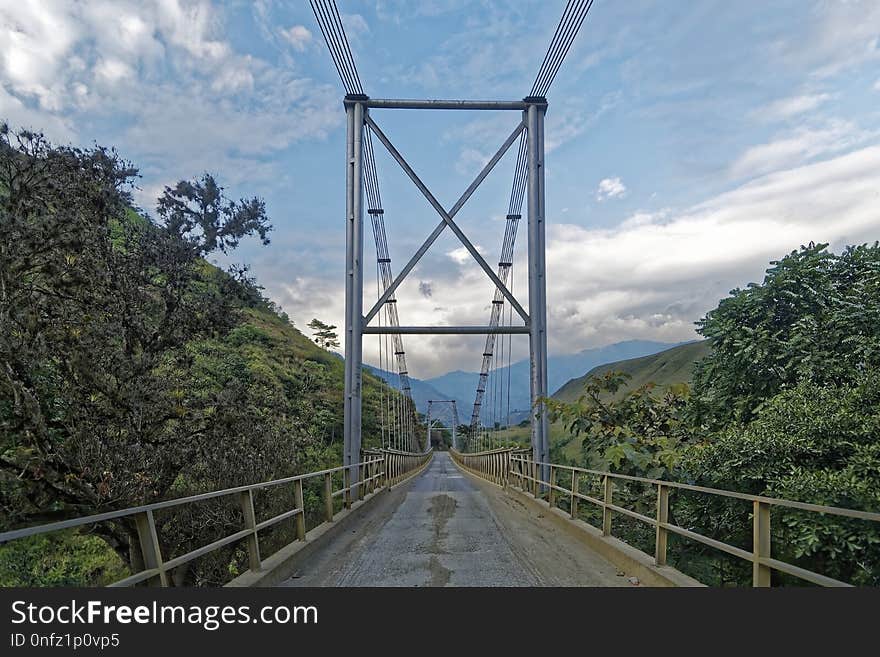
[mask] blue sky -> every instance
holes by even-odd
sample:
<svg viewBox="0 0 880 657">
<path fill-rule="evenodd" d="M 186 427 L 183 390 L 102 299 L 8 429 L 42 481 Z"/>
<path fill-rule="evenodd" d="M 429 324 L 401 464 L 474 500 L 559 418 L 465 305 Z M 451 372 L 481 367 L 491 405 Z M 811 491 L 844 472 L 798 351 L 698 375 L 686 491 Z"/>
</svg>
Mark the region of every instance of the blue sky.
<svg viewBox="0 0 880 657">
<path fill-rule="evenodd" d="M 880 238 L 880 1 L 680 2 L 597 0 L 548 97 L 547 215 L 550 349 L 559 354 L 633 338 L 673 341 L 694 338 L 693 323 L 732 288 L 761 278 L 766 262 L 811 240 L 841 245 Z M 149 210 L 162 185 L 209 170 L 233 195 L 263 195 L 276 230 L 269 248 L 245 243 L 234 260 L 249 262 L 270 296 L 302 327 L 314 316 L 341 324 L 344 244 L 344 131 L 341 87 L 307 2 L 114 1 L 70 2 L 0 0 L 0 116 L 17 125 L 41 129 L 57 142 L 112 144 L 142 169 L 138 201 Z M 528 92 L 565 2 L 430 0 L 421 2 L 341 0 L 339 4 L 367 94 L 378 97 L 520 98 Z M 515 116 L 473 113 L 412 113 L 385 111 L 373 115 L 443 203 L 451 204 L 516 123 Z M 451 234 L 443 236 L 399 292 L 402 323 L 486 323 L 493 289 L 486 278 L 463 254 Z M 378 163 L 393 262 L 398 269 L 437 222 L 437 216 L 388 157 L 380 151 Z M 492 263 L 500 247 L 513 165 L 512 152 L 458 216 L 459 222 Z M 407 340 L 411 375 L 426 377 L 456 368 L 478 370 L 481 338 L 414 337 Z M 515 289 L 524 290 L 524 230 L 518 241 Z M 367 300 L 375 297 L 375 276 L 367 280 Z M 368 339 L 367 358 L 376 350 Z"/>
</svg>

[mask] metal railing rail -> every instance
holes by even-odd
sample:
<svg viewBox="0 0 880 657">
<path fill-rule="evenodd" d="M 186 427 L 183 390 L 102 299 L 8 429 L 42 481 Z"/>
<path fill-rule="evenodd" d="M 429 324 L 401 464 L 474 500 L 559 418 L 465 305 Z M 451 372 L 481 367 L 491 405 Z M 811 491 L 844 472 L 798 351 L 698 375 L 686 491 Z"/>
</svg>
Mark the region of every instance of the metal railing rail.
<svg viewBox="0 0 880 657">
<path fill-rule="evenodd" d="M 125 518 L 134 518 L 144 565 L 144 569 L 109 585 L 114 587 L 129 586 L 156 578 L 161 586 L 169 586 L 168 573 L 178 567 L 227 545 L 243 539 L 247 541 L 250 570 L 259 571 L 262 566 L 259 542 L 259 532 L 287 519 L 294 519 L 296 541 L 306 541 L 305 504 L 303 494 L 303 481 L 323 478 L 323 508 L 324 522 L 332 522 L 334 518 L 334 499 L 342 495 L 344 509 L 350 509 L 354 499 L 392 486 L 418 474 L 432 458 L 432 452 L 413 454 L 388 450 L 378 450 L 366 457 L 359 463 L 263 482 L 235 487 L 113 511 L 4 532 L 0 533 L 0 544 L 27 537 Z M 158 533 L 154 517 L 156 511 L 232 495 L 237 496 L 244 520 L 243 529 L 169 560 L 163 560 Z M 279 486 L 293 483 L 295 507 L 266 520 L 257 522 L 254 509 L 254 492 Z M 360 481 L 351 484 L 351 470 L 359 467 L 364 474 Z M 334 490 L 333 475 L 342 472 L 343 486 Z"/>
<path fill-rule="evenodd" d="M 512 455 L 510 459 L 511 471 L 507 474 L 508 482 L 515 481 L 520 489 L 538 497 L 542 495 L 542 488 L 546 489 L 548 502 L 551 508 L 556 506 L 558 494 L 567 495 L 570 501 L 570 516 L 578 519 L 578 502 L 584 500 L 602 509 L 602 535 L 612 536 L 612 513 L 619 513 L 655 527 L 655 565 L 666 565 L 668 533 L 673 533 L 724 552 L 753 564 L 753 586 L 770 587 L 771 571 L 776 570 L 822 586 L 852 586 L 849 584 L 771 557 L 770 511 L 772 507 L 781 507 L 816 513 L 880 522 L 880 513 L 876 513 L 768 497 L 662 480 L 613 473 L 565 465 L 536 462 L 526 455 Z M 668 522 L 669 512 L 669 492 L 678 489 L 753 502 L 753 549 L 749 551 L 700 534 Z M 655 486 L 657 490 L 655 517 L 650 517 L 613 503 L 614 480 L 634 481 Z M 603 498 L 599 499 L 579 492 L 580 475 L 600 477 L 602 482 Z M 570 474 L 570 489 L 558 484 L 559 472 Z M 549 466 L 549 481 L 543 481 L 540 477 L 541 466 Z M 490 476 L 484 472 L 484 478 Z"/>
<path fill-rule="evenodd" d="M 530 451 L 516 448 L 500 448 L 481 452 L 473 452 L 463 453 L 453 449 L 449 451 L 452 459 L 463 469 L 490 482 L 503 487 L 508 486 L 508 480 L 511 469 L 511 459 L 514 454 L 520 454 Z"/>
<path fill-rule="evenodd" d="M 387 473 L 386 486 L 390 487 L 407 479 L 422 471 L 428 464 L 433 455 L 432 449 L 422 453 L 414 453 L 391 449 L 382 449 L 380 450 L 363 450 L 364 458 L 370 455 L 380 453 L 384 455 Z"/>
</svg>

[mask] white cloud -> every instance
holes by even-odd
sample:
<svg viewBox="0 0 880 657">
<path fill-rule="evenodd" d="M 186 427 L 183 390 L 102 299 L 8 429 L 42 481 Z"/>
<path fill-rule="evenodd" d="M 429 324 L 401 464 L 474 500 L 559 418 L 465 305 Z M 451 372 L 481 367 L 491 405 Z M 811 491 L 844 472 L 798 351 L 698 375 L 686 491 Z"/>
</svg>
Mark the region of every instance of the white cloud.
<svg viewBox="0 0 880 657">
<path fill-rule="evenodd" d="M 302 52 L 313 42 L 313 34 L 303 25 L 295 25 L 287 29 L 282 29 L 281 33 L 285 40 L 292 45 L 295 50 Z"/>
<path fill-rule="evenodd" d="M 363 16 L 359 14 L 342 14 L 341 17 L 347 36 L 355 36 L 370 32 L 369 25 Z"/>
<path fill-rule="evenodd" d="M 801 127 L 770 142 L 750 147 L 730 166 L 730 173 L 734 178 L 749 177 L 801 164 L 818 156 L 840 152 L 863 142 L 875 135 L 861 130 L 852 122 L 834 119 L 819 128 Z"/>
<path fill-rule="evenodd" d="M 464 265 L 471 262 L 475 268 L 480 267 L 473 258 L 469 251 L 463 246 L 462 246 L 446 253 L 447 257 L 458 265 Z M 481 245 L 477 244 L 473 246 L 477 251 L 479 253 L 485 257 L 485 250 Z M 484 275 L 482 272 L 480 269 L 480 274 Z"/>
<path fill-rule="evenodd" d="M 693 323 L 732 288 L 761 278 L 768 262 L 812 240 L 832 242 L 832 247 L 876 239 L 880 229 L 877 205 L 880 200 L 880 146 L 874 146 L 818 163 L 769 175 L 679 213 L 663 213 L 608 230 L 592 230 L 572 225 L 549 224 L 547 257 L 551 342 L 556 353 L 629 338 L 682 339 L 693 337 Z"/>
<path fill-rule="evenodd" d="M 142 168 L 144 189 L 154 190 L 178 178 L 193 176 L 206 169 L 217 173 L 227 184 L 268 179 L 277 173 L 269 156 L 298 140 L 323 136 L 342 120 L 335 107 L 338 98 L 331 88 L 297 76 L 294 66 L 271 64 L 259 58 L 237 52 L 226 35 L 223 6 L 204 0 L 93 0 L 87 3 L 0 3 L 0 120 L 45 131 L 51 139 L 66 141 L 110 141 Z M 76 126 L 98 126 L 103 132 L 76 135 Z M 137 198 L 148 208 L 154 202 L 142 193 Z M 306 35 L 294 26 L 293 33 L 302 40 Z"/>
<path fill-rule="evenodd" d="M 73 125 L 68 117 L 59 116 L 38 107 L 29 107 L 19 98 L 10 94 L 2 84 L 0 84 L 0 121 L 8 121 L 11 126 L 25 128 L 42 132 L 55 143 L 66 143 L 71 141 L 75 134 Z"/>
<path fill-rule="evenodd" d="M 878 78 L 873 87 L 875 91 L 880 91 L 880 78 Z"/>
<path fill-rule="evenodd" d="M 130 66 L 123 62 L 117 59 L 109 58 L 111 59 L 102 59 L 97 62 L 94 68 L 95 77 L 110 84 L 114 84 L 132 76 L 133 72 Z M 83 95 L 87 95 L 89 89 L 83 84 Z"/>
<path fill-rule="evenodd" d="M 494 153 L 488 153 L 478 149 L 466 147 L 462 149 L 456 161 L 455 168 L 457 172 L 463 175 L 474 175 L 484 167 L 491 158 Z"/>
<path fill-rule="evenodd" d="M 82 100 L 74 91 L 94 78 L 103 84 L 100 101 L 128 91 L 123 83 L 135 77 L 136 72 L 146 78 L 159 66 L 166 63 L 180 69 L 179 74 L 197 72 L 204 76 L 225 75 L 230 67 L 239 68 L 243 63 L 222 36 L 221 17 L 209 1 L 154 0 L 149 2 L 94 0 L 87 3 L 52 3 L 30 2 L 4 3 L 0 10 L 0 73 L 13 94 L 26 99 L 35 99 L 42 108 L 54 111 L 68 110 L 79 105 Z"/>
<path fill-rule="evenodd" d="M 596 194 L 596 197 L 600 202 L 608 199 L 621 197 L 625 195 L 627 188 L 619 177 L 601 179 L 599 183 Z"/>
<path fill-rule="evenodd" d="M 788 119 L 817 108 L 831 98 L 831 94 L 822 93 L 820 94 L 803 94 L 777 100 L 758 110 L 754 113 L 758 118 L 771 121 Z"/>
<path fill-rule="evenodd" d="M 835 250 L 846 244 L 875 240 L 880 232 L 880 146 L 872 146 L 816 163 L 764 176 L 684 210 L 638 214 L 612 229 L 592 229 L 573 224 L 549 223 L 547 237 L 548 315 L 550 350 L 557 355 L 628 339 L 684 340 L 695 338 L 694 323 L 733 288 L 761 279 L 768 262 L 810 241 L 830 242 Z M 420 294 L 416 282 L 398 292 L 402 324 L 482 324 L 491 309 L 492 285 L 476 265 L 466 264 L 469 257 L 462 247 L 446 254 L 460 267 L 430 274 L 435 294 L 429 299 Z M 474 370 L 481 337 L 406 336 L 409 370 L 421 378 L 457 368 Z M 316 314 L 339 325 L 343 313 L 336 279 L 297 281 L 277 297 L 293 317 L 310 318 Z M 520 300 L 527 298 L 523 241 L 519 244 L 514 270 Z M 524 344 L 514 340 L 515 358 L 524 357 Z M 370 358 L 375 345 L 367 339 L 364 356 Z"/>
<path fill-rule="evenodd" d="M 773 54 L 792 65 L 812 67 L 812 75 L 817 78 L 829 78 L 844 70 L 854 68 L 870 62 L 880 60 L 880 4 L 874 0 L 845 0 L 847 1 L 817 3 L 812 7 L 807 33 L 793 31 L 791 38 L 777 44 L 777 52 Z"/>
<path fill-rule="evenodd" d="M 41 109 L 53 110 L 61 108 L 64 90 L 58 79 L 66 65 L 64 57 L 81 34 L 81 28 L 66 12 L 60 11 L 45 3 L 31 2 L 3 3 L 0 9 L 0 74 L 13 93 L 36 99 Z"/>
</svg>

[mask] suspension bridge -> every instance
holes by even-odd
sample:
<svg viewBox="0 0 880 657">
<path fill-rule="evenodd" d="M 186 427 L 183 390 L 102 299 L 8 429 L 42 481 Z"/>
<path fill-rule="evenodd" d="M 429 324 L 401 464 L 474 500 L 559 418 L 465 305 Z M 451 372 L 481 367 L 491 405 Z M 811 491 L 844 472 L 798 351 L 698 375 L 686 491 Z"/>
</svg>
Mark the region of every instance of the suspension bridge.
<svg viewBox="0 0 880 657">
<path fill-rule="evenodd" d="M 518 100 L 420 100 L 377 98 L 365 94 L 339 12 L 334 0 L 309 0 L 345 92 L 346 139 L 344 456 L 339 467 L 1 533 L 0 543 L 66 530 L 84 530 L 106 522 L 131 528 L 134 572 L 114 586 L 174 585 L 176 573 L 195 560 L 231 546 L 245 546 L 248 568 L 227 583 L 232 586 L 373 585 L 406 586 L 482 585 L 699 586 L 700 582 L 684 573 L 686 563 L 670 563 L 670 539 L 689 542 L 751 565 L 753 586 L 771 586 L 773 572 L 821 586 L 847 586 L 844 582 L 773 557 L 771 520 L 786 512 L 805 514 L 819 523 L 828 517 L 880 523 L 880 514 L 594 470 L 551 462 L 544 399 L 547 395 L 547 328 L 545 262 L 544 125 L 549 90 L 591 8 L 592 0 L 568 1 L 528 95 Z M 428 111 L 487 111 L 514 116 L 510 133 L 453 205 L 444 207 L 379 125 L 383 110 Z M 491 310 L 486 324 L 466 326 L 401 326 L 396 291 L 447 227 L 488 277 Z M 420 416 L 412 395 L 404 335 L 486 335 L 479 358 L 481 366 L 469 423 L 461 425 L 454 400 L 429 400 L 425 417 Z M 393 270 L 373 142 L 383 146 L 439 216 L 439 222 L 396 275 Z M 487 262 L 454 218 L 515 143 L 517 151 L 499 258 L 494 267 Z M 208 503 L 231 508 L 240 527 L 184 554 L 169 555 L 155 516 L 174 512 L 197 513 Z M 742 528 L 751 545 L 731 545 L 674 523 L 674 498 L 688 493 L 743 507 L 748 524 Z M 530 360 L 531 436 L 529 448 L 498 444 L 491 432 L 510 422 L 510 343 L 515 335 L 528 335 Z M 380 401 L 378 434 L 367 449 L 362 442 L 362 376 L 364 336 L 378 336 L 379 369 L 392 374 Z M 376 254 L 376 298 L 365 314 L 364 213 L 369 217 Z M 513 292 L 513 275 L 518 229 L 525 218 L 528 299 L 524 305 Z M 615 537 L 615 528 L 625 521 L 643 527 L 645 540 L 637 547 Z M 432 433 L 451 435 L 450 450 L 432 449 Z M 268 550 L 266 536 L 280 528 L 289 540 Z M 269 495 L 280 495 L 283 508 L 264 503 Z"/>
</svg>

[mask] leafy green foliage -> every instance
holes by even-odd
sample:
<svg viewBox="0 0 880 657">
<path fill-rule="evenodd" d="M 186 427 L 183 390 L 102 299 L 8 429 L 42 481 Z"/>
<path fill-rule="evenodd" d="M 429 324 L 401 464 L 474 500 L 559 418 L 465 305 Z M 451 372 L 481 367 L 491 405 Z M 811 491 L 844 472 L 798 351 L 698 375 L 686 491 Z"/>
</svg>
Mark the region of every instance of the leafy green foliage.
<svg viewBox="0 0 880 657">
<path fill-rule="evenodd" d="M 271 228 L 266 217 L 264 200 L 258 198 L 244 199 L 237 201 L 227 199 L 223 194 L 223 189 L 210 174 L 204 174 L 201 179 L 193 181 L 180 181 L 173 187 L 166 187 L 158 202 L 157 211 L 166 229 L 178 238 L 181 243 L 188 244 L 198 256 L 203 256 L 218 250 L 224 253 L 236 247 L 244 236 L 257 234 L 264 245 L 269 244 L 268 234 Z"/>
<path fill-rule="evenodd" d="M 805 379 L 820 385 L 850 382 L 865 370 L 876 370 L 880 364 L 880 248 L 877 244 L 848 247 L 841 255 L 830 254 L 824 244 L 811 244 L 771 264 L 761 285 L 752 283 L 745 289 L 736 289 L 698 323 L 700 333 L 710 339 L 713 351 L 696 368 L 694 379 L 695 412 L 700 421 L 716 429 L 730 421 L 750 421 L 766 400 Z"/>
<path fill-rule="evenodd" d="M 97 536 L 80 534 L 70 531 L 30 537 L 0 547 L 0 587 L 22 586 L 31 587 L 58 586 L 103 586 L 126 577 L 129 573 L 122 559 L 114 552 L 108 549 L 106 542 Z"/>
<path fill-rule="evenodd" d="M 752 422 L 742 427 L 729 427 L 704 444 L 691 447 L 682 470 L 687 478 L 714 487 L 833 506 L 880 511 L 880 374 L 874 371 L 855 384 L 821 385 L 805 380 L 767 401 Z M 801 562 L 827 575 L 862 584 L 880 584 L 880 528 L 874 523 L 779 510 L 773 527 L 776 557 Z M 726 521 L 717 513 L 713 513 L 716 522 L 723 525 Z M 697 515 L 709 512 L 708 507 L 696 508 Z"/>
<path fill-rule="evenodd" d="M 308 326 L 313 331 L 315 343 L 325 349 L 339 348 L 340 344 L 338 339 L 338 335 L 335 331 L 336 325 L 329 325 L 315 318 L 309 322 Z"/>
<path fill-rule="evenodd" d="M 698 324 L 712 349 L 695 367 L 693 396 L 672 388 L 662 397 L 650 385 L 626 391 L 627 374 L 611 370 L 588 379 L 577 402 L 547 401 L 553 417 L 564 422 L 569 431 L 582 440 L 583 462 L 590 468 L 687 482 L 715 488 L 832 506 L 880 511 L 880 247 L 876 244 L 848 247 L 840 256 L 827 252 L 825 245 L 808 245 L 771 264 L 763 284 L 735 290 Z M 844 581 L 870 585 L 880 584 L 880 527 L 876 523 L 774 507 L 771 525 L 774 557 Z M 752 540 L 750 505 L 737 500 L 677 491 L 670 502 L 673 522 L 704 535 L 750 550 Z M 749 564 L 725 561 L 700 544 L 681 542 L 672 549 L 674 563 L 713 584 L 749 584 Z M 614 532 L 623 539 L 643 547 L 651 538 L 623 518 Z M 626 491 L 631 508 L 644 512 L 651 507 L 645 491 Z M 776 583 L 803 583 L 790 576 L 774 573 Z"/>
<path fill-rule="evenodd" d="M 243 265 L 224 273 L 203 259 L 216 250 L 227 252 L 250 234 L 267 243 L 268 221 L 261 199 L 228 200 L 210 175 L 166 189 L 159 203 L 157 223 L 133 211 L 128 189 L 137 171 L 110 150 L 54 147 L 34 133 L 11 133 L 4 125 L 0 131 L 0 370 L 0 526 L 27 525 L 286 476 L 340 463 L 343 362 L 300 334 L 277 307 L 266 301 Z M 241 528 L 240 512 L 233 499 L 156 514 L 163 554 L 173 557 Z M 231 547 L 174 571 L 174 584 L 219 584 L 246 561 L 240 547 Z M 129 520 L 94 526 L 91 539 L 110 547 L 133 570 L 142 566 L 136 531 Z M 364 375 L 364 443 L 368 447 L 375 436 L 381 383 Z M 25 581 L 95 582 L 97 568 L 83 563 L 57 574 L 21 574 Z M 291 489 L 258 498 L 256 511 L 261 519 L 292 507 Z M 11 563 L 31 547 L 0 546 L 0 562 Z M 84 563 L 93 557 L 80 549 Z"/>
<path fill-rule="evenodd" d="M 688 399 L 688 385 L 682 384 L 670 386 L 661 396 L 653 395 L 654 385 L 648 384 L 628 392 L 618 400 L 614 396 L 629 379 L 629 375 L 612 371 L 602 376 L 589 379 L 584 386 L 584 392 L 575 403 L 568 403 L 552 398 L 545 400 L 551 420 L 562 422 L 573 435 L 581 438 L 584 461 L 590 469 L 609 470 L 626 474 L 637 474 L 653 478 L 663 478 L 673 472 L 680 457 L 680 444 L 686 436 L 687 427 L 683 423 L 682 414 Z"/>
</svg>

